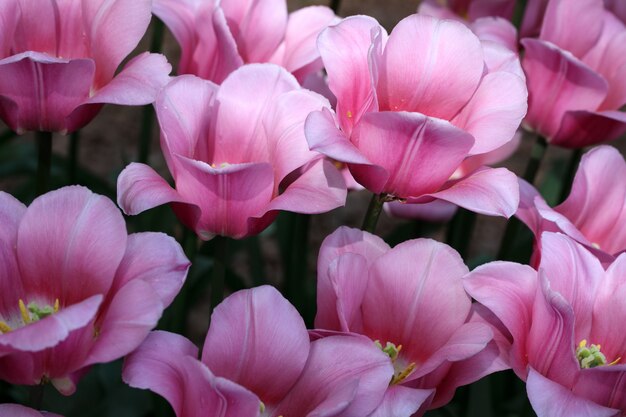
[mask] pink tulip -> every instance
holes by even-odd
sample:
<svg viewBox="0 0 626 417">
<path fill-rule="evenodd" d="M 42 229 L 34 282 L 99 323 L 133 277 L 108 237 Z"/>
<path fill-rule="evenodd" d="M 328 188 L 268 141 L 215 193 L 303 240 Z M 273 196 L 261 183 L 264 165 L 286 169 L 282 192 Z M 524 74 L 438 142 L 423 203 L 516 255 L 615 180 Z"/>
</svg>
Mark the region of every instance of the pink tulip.
<svg viewBox="0 0 626 417">
<path fill-rule="evenodd" d="M 97 113 L 104 103 L 124 105 L 145 105 L 153 102 L 157 93 L 168 81 L 171 67 L 163 55 L 144 53 L 131 60 L 119 74 L 115 74 L 120 64 L 137 45 L 147 29 L 151 16 L 151 0 L 50 0 L 46 1 L 18 0 L 3 0 L 0 4 L 0 22 L 2 26 L 0 37 L 0 116 L 14 131 L 21 133 L 27 130 L 62 132 L 72 132 L 86 125 Z"/>
<path fill-rule="evenodd" d="M 421 239 L 404 242 L 392 249 L 380 238 L 363 231 L 341 227 L 323 241 L 318 260 L 318 279 L 316 328 L 363 334 L 379 344 L 392 359 L 395 371 L 384 400 L 375 416 L 420 416 L 425 409 L 439 407 L 450 401 L 457 387 L 473 382 L 492 372 L 507 368 L 501 360 L 491 327 L 473 310 L 471 300 L 463 288 L 462 278 L 468 271 L 459 255 L 450 247 L 429 239 Z M 389 414 L 385 410 L 401 408 L 403 413 Z"/>
<path fill-rule="evenodd" d="M 517 181 L 514 174 L 503 168 L 493 169 L 484 167 L 456 178 L 451 178 L 467 158 L 488 153 L 511 141 L 526 110 L 526 87 L 517 67 L 509 58 L 515 54 L 496 42 L 482 42 L 464 24 L 420 15 L 413 15 L 401 21 L 388 38 L 384 29 L 372 18 L 361 16 L 348 18 L 322 32 L 318 40 L 318 46 L 328 73 L 330 89 L 337 98 L 337 118 L 328 110 L 314 112 L 308 117 L 305 129 L 310 148 L 348 165 L 355 179 L 372 192 L 411 203 L 424 203 L 436 198 L 448 201 L 480 213 L 508 216 L 513 214 L 518 204 Z"/>
<path fill-rule="evenodd" d="M 28 208 L 6 193 L 0 193 L 0 266 L 2 289 L 0 296 L 0 379 L 16 384 L 33 385 L 49 381 L 62 393 L 68 395 L 74 392 L 77 381 L 90 365 L 115 360 L 135 349 L 155 326 L 165 307 L 169 305 L 183 284 L 189 264 L 179 245 L 171 237 L 158 233 L 127 234 L 123 217 L 111 201 L 82 187 L 72 186 L 48 193 L 36 199 Z"/>
<path fill-rule="evenodd" d="M 505 262 L 495 262 L 479 267 L 464 278 L 465 286 L 471 296 L 493 312 L 505 327 L 508 334 L 508 360 L 516 374 L 526 382 L 529 399 L 538 417 L 582 417 L 623 416 L 626 412 L 626 366 L 622 363 L 626 355 L 626 340 L 622 325 L 626 319 L 624 300 L 626 296 L 626 255 L 621 255 L 605 270 L 598 259 L 577 242 L 562 234 L 546 232 L 542 236 L 542 257 L 538 272 L 528 266 Z"/>
<path fill-rule="evenodd" d="M 265 286 L 238 292 L 225 299 L 214 311 L 202 354 L 202 360 L 197 360 L 197 348 L 181 336 L 164 332 L 153 332 L 139 349 L 126 358 L 122 377 L 129 385 L 154 391 L 166 398 L 178 417 L 220 416 L 225 417 L 288 416 L 359 417 L 369 415 L 381 401 L 393 370 L 389 358 L 366 338 L 356 335 L 335 335 L 311 342 L 304 323 L 297 310 L 272 287 Z"/>
<path fill-rule="evenodd" d="M 282 68 L 269 64 L 256 64 L 239 68 L 219 86 L 193 76 L 181 76 L 170 83 L 157 98 L 156 109 L 162 133 L 161 146 L 175 183 L 175 190 L 151 168 L 142 164 L 130 164 L 118 177 L 118 203 L 128 215 L 170 202 L 182 222 L 204 239 L 219 235 L 239 238 L 259 233 L 271 223 L 279 210 L 303 213 L 319 213 L 328 211 L 344 204 L 347 191 L 341 175 L 333 165 L 308 149 L 303 127 L 306 116 L 312 111 L 329 107 L 326 99 L 300 87 L 294 77 Z"/>
<path fill-rule="evenodd" d="M 551 209 L 537 191 L 530 184 L 520 181 L 521 197 L 520 207 L 516 215 L 521 220 L 532 230 L 538 241 L 543 231 L 562 232 L 585 246 L 604 262 L 609 261 L 626 250 L 626 228 L 620 226 L 626 222 L 626 163 L 618 150 L 608 146 L 599 146 L 586 153 L 582 158 L 573 182 L 570 195 L 563 203 Z"/>
<path fill-rule="evenodd" d="M 617 17 L 623 22 L 626 23 L 626 2 L 619 0 L 604 0 L 605 9 L 609 10 Z"/>
<path fill-rule="evenodd" d="M 14 404 L 0 404 L 0 417 L 63 417 L 61 415 L 45 412 L 40 412 L 20 405 Z"/>
<path fill-rule="evenodd" d="M 317 36 L 322 29 L 338 20 L 330 8 L 323 6 L 306 7 L 288 15 L 286 0 L 230 0 L 226 1 L 210 0 L 154 0 L 154 13 L 167 24 L 181 47 L 182 54 L 178 73 L 183 74 L 193 74 L 219 84 L 233 71 L 246 63 L 274 63 L 284 67 L 303 83 L 311 76 L 310 82 L 315 83 L 315 75 L 323 68 L 315 43 Z"/>
<path fill-rule="evenodd" d="M 569 148 L 579 148 L 614 139 L 626 131 L 626 113 L 618 110 L 626 103 L 626 26 L 611 13 L 604 9 L 602 0 L 583 0 L 574 2 L 563 0 L 550 0 L 547 6 L 540 35 L 536 38 L 528 38 L 521 40 L 526 50 L 522 65 L 527 75 L 529 94 L 529 110 L 525 123 L 553 144 Z M 585 30 L 571 30 L 567 23 L 574 21 Z"/>
<path fill-rule="evenodd" d="M 501 17 L 511 21 L 515 7 L 516 0 L 442 0 L 424 0 L 418 8 L 418 12 L 445 19 L 455 19 L 462 17 L 470 21 L 485 17 Z"/>
</svg>

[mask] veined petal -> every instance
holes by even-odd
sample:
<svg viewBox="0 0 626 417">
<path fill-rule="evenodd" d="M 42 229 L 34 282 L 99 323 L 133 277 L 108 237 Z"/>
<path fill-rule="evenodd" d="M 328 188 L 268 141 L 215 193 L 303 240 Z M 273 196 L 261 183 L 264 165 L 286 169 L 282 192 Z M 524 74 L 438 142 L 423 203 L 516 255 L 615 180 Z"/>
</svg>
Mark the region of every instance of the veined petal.
<svg viewBox="0 0 626 417">
<path fill-rule="evenodd" d="M 559 128 L 558 132 L 553 139 L 552 143 L 559 146 L 576 149 L 616 139 L 626 132 L 626 114 L 621 111 L 604 111 L 598 112 L 581 110 L 583 111 L 567 111 L 564 116 Z"/>
<path fill-rule="evenodd" d="M 419 389 L 407 387 L 400 385 L 392 385 L 386 390 L 385 395 L 382 401 L 373 413 L 367 417 L 403 417 L 416 415 L 421 415 L 429 406 L 435 391 L 434 389 Z"/>
<path fill-rule="evenodd" d="M 484 58 L 479 39 L 462 23 L 449 20 L 439 20 L 428 16 L 416 14 L 405 18 L 394 28 L 384 49 L 377 90 L 381 110 L 418 112 L 434 117 L 450 120 L 469 100 L 478 86 L 483 74 L 484 66 Z"/>
<path fill-rule="evenodd" d="M 20 274 L 17 262 L 15 246 L 19 224 L 26 210 L 26 206 L 9 194 L 4 192 L 0 192 L 0 224 L 3 226 L 0 229 L 0 280 L 3 284 L 2 295 L 0 298 L 0 316 L 6 317 L 13 312 L 24 292 L 23 285 L 20 278 Z"/>
<path fill-rule="evenodd" d="M 228 297 L 214 310 L 202 354 L 202 361 L 217 375 L 233 381 L 255 393 L 266 404 L 277 404 L 289 391 L 297 380 L 305 365 L 309 352 L 309 337 L 303 320 L 297 311 L 277 290 L 270 286 L 264 286 L 240 291 Z"/>
</svg>

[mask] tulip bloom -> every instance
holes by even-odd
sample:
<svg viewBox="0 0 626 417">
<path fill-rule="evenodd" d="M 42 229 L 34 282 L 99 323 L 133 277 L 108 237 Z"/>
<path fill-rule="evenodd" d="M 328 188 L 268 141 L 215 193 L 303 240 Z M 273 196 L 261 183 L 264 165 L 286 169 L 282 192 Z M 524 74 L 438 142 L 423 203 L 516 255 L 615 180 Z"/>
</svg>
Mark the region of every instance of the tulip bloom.
<svg viewBox="0 0 626 417">
<path fill-rule="evenodd" d="M 0 404 L 0 417 L 63 417 L 56 414 L 45 412 L 40 412 L 20 405 L 14 404 Z"/>
<path fill-rule="evenodd" d="M 49 381 L 62 393 L 68 395 L 74 392 L 76 383 L 89 365 L 118 359 L 136 348 L 156 325 L 165 307 L 169 305 L 183 284 L 189 264 L 180 247 L 171 237 L 158 233 L 127 234 L 123 217 L 111 201 L 82 187 L 74 186 L 47 193 L 34 200 L 28 208 L 6 193 L 0 193 L 0 250 L 2 291 L 0 295 L 0 378 L 13 384 L 34 385 Z"/>
<path fill-rule="evenodd" d="M 471 300 L 463 288 L 462 278 L 468 271 L 459 255 L 450 247 L 427 238 L 404 242 L 392 249 L 381 239 L 374 235 L 355 229 L 341 227 L 323 241 L 319 254 L 316 328 L 363 334 L 377 343 L 391 358 L 394 364 L 395 372 L 383 402 L 374 416 L 387 416 L 389 409 L 404 410 L 396 416 L 421 415 L 425 409 L 439 407 L 450 401 L 457 387 L 473 382 L 490 373 L 507 368 L 499 357 L 499 350 L 492 340 L 494 336 L 491 326 L 481 320 L 473 309 Z"/>
<path fill-rule="evenodd" d="M 137 45 L 147 29 L 151 16 L 151 0 L 94 0 L 90 1 L 72 0 L 61 1 L 3 0 L 0 4 L 0 20 L 2 27 L 0 38 L 0 116 L 14 131 L 21 133 L 27 130 L 62 132 L 72 132 L 84 126 L 97 114 L 103 103 L 126 105 L 142 105 L 152 103 L 159 89 L 167 83 L 171 67 L 162 55 L 144 53 L 131 60 L 119 74 L 115 74 L 119 65 Z"/>
<path fill-rule="evenodd" d="M 583 0 L 574 2 L 563 0 L 550 0 L 547 6 L 540 35 L 536 38 L 526 38 L 522 40 L 525 52 L 522 64 L 527 76 L 529 93 L 529 110 L 525 122 L 528 127 L 546 138 L 550 143 L 567 148 L 579 148 L 614 139 L 626 131 L 626 113 L 619 111 L 626 102 L 626 26 L 611 13 L 604 9 L 602 0 Z M 585 30 L 570 30 L 565 22 L 574 22 Z"/>
<path fill-rule="evenodd" d="M 538 240 L 544 231 L 561 232 L 583 244 L 604 262 L 610 261 L 626 250 L 626 228 L 620 226 L 626 222 L 626 163 L 618 150 L 608 146 L 600 146 L 589 151 L 583 156 L 572 185 L 571 193 L 563 203 L 553 208 L 549 207 L 545 201 L 532 186 L 522 181 L 520 185 L 521 195 L 520 207 L 516 215 L 521 220 L 532 230 Z"/>
<path fill-rule="evenodd" d="M 156 102 L 156 110 L 161 130 L 161 147 L 176 186 L 175 190 L 149 166 L 135 163 L 128 166 L 118 177 L 118 203 L 127 214 L 135 214 L 162 204 L 171 203 L 180 220 L 205 240 L 220 235 L 238 238 L 259 233 L 271 223 L 279 210 L 303 213 L 319 213 L 328 211 L 344 204 L 347 191 L 342 176 L 332 164 L 309 150 L 304 135 L 304 122 L 309 112 L 329 107 L 327 100 L 317 94 L 301 88 L 293 76 L 277 65 L 257 64 L 242 67 L 229 76 L 220 86 L 193 76 L 179 76 L 163 90 Z"/>
<path fill-rule="evenodd" d="M 481 167 L 459 177 L 453 176 L 467 158 L 493 151 L 511 141 L 526 110 L 526 89 L 524 81 L 512 68 L 510 58 L 513 53 L 495 42 L 482 42 L 462 23 L 413 14 L 401 21 L 388 38 L 386 32 L 374 19 L 363 16 L 351 17 L 323 31 L 317 42 L 328 74 L 330 89 L 337 98 L 337 119 L 327 110 L 311 113 L 306 124 L 306 135 L 311 148 L 341 162 L 345 162 L 356 180 L 372 192 L 411 203 L 424 203 L 439 198 L 480 213 L 509 216 L 514 213 L 518 203 L 517 179 L 514 174 L 503 168 L 494 169 Z"/>
<path fill-rule="evenodd" d="M 153 332 L 139 349 L 127 357 L 124 364 L 123 379 L 132 387 L 149 389 L 165 397 L 172 406 L 177 417 L 221 416 L 225 417 L 290 416 L 367 416 L 381 401 L 393 372 L 390 359 L 370 341 L 357 335 L 335 335 L 311 342 L 304 323 L 297 310 L 272 287 L 264 286 L 238 292 L 225 299 L 213 312 L 201 359 L 197 360 L 197 348 L 186 339 L 178 335 L 164 332 Z"/>
<path fill-rule="evenodd" d="M 234 70 L 247 63 L 274 63 L 282 66 L 294 75 L 300 83 L 306 82 L 308 77 L 322 70 L 322 65 L 315 42 L 320 31 L 328 25 L 335 23 L 338 19 L 329 7 L 321 6 L 306 7 L 288 15 L 286 0 L 230 0 L 226 1 L 210 0 L 154 0 L 154 12 L 170 29 L 181 47 L 182 55 L 178 70 L 178 74 L 192 74 L 219 84 Z"/>
<path fill-rule="evenodd" d="M 598 259 L 577 242 L 562 234 L 546 232 L 542 236 L 542 257 L 538 272 L 528 266 L 507 262 L 495 262 L 479 267 L 464 278 L 465 286 L 471 296 L 494 313 L 508 331 L 509 351 L 508 360 L 516 374 L 526 382 L 529 399 L 538 417 L 568 417 L 574 415 L 580 417 L 622 416 L 626 411 L 626 366 L 622 363 L 626 355 L 626 340 L 622 331 L 626 316 L 624 305 L 626 285 L 626 255 L 622 254 L 605 270 Z"/>
</svg>

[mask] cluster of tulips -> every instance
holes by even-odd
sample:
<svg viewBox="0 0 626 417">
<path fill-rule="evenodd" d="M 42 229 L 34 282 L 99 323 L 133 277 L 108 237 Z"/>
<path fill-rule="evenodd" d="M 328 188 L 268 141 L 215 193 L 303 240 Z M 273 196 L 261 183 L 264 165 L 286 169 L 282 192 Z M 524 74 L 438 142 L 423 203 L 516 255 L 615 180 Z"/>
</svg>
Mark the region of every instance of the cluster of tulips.
<svg viewBox="0 0 626 417">
<path fill-rule="evenodd" d="M 618 150 L 605 144 L 586 151 L 571 179 L 571 193 L 559 206 L 551 207 L 534 186 L 534 171 L 523 180 L 507 169 L 490 167 L 514 153 L 520 140 L 520 125 L 538 138 L 530 161 L 536 165 L 548 145 L 579 150 L 621 137 L 626 127 L 626 3 L 621 0 L 509 0 L 423 1 L 417 13 L 402 19 L 389 34 L 374 18 L 361 15 L 341 19 L 327 6 L 310 6 L 288 14 L 285 0 L 1 0 L 0 5 L 0 118 L 15 132 L 73 133 L 90 122 L 104 104 L 153 105 L 160 129 L 160 146 L 170 177 L 145 163 L 131 162 L 117 178 L 117 203 L 76 184 L 41 193 L 28 207 L 8 193 L 0 192 L 0 380 L 16 385 L 51 385 L 64 395 L 80 395 L 79 382 L 92 366 L 124 358 L 121 379 L 131 387 L 150 390 L 167 399 L 177 417 L 411 417 L 449 404 L 458 388 L 509 368 L 525 383 L 528 399 L 538 417 L 626 417 L 626 201 L 626 163 Z M 174 238 L 159 232 L 128 233 L 123 213 L 132 216 L 167 204 L 192 235 L 206 242 L 219 236 L 237 239 L 258 235 L 270 226 L 281 211 L 318 215 L 345 205 L 348 190 L 365 188 L 374 194 L 361 230 L 342 226 L 324 239 L 317 260 L 317 308 L 313 329 L 308 329 L 300 313 L 274 286 L 264 285 L 233 292 L 223 299 L 223 284 L 211 287 L 215 302 L 202 352 L 183 335 L 155 329 L 163 313 L 183 287 L 193 259 Z M 498 260 L 470 269 L 456 249 L 430 238 L 409 239 L 392 248 L 374 233 L 381 210 L 402 218 L 450 220 L 459 207 L 473 213 L 519 219 L 535 234 L 533 253 L 528 265 Z M 146 32 L 153 13 L 170 29 L 182 51 L 175 78 L 164 55 L 144 52 L 125 62 Z M 17 404 L 0 404 L 0 417 L 30 417 L 56 415 Z"/>
</svg>

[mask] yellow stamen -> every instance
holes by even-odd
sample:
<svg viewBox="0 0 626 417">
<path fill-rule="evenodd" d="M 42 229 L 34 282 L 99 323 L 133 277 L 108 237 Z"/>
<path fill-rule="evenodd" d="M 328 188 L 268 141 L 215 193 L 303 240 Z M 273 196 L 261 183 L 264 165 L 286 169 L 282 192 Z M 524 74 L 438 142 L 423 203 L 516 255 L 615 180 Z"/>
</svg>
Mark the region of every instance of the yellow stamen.
<svg viewBox="0 0 626 417">
<path fill-rule="evenodd" d="M 59 310 L 60 305 L 58 297 L 55 301 L 53 309 L 54 313 L 58 312 Z"/>
<path fill-rule="evenodd" d="M 587 341 L 588 340 L 584 339 L 579 343 L 579 347 L 582 348 L 586 347 L 587 343 Z"/>
<path fill-rule="evenodd" d="M 406 379 L 415 369 L 417 365 L 413 362 L 408 365 L 404 370 L 397 375 L 396 375 L 392 378 L 391 385 L 394 385 L 399 383 Z"/>
<path fill-rule="evenodd" d="M 11 331 L 12 331 L 12 329 L 9 325 L 2 321 L 0 321 L 0 333 L 7 333 Z"/>
<path fill-rule="evenodd" d="M 607 365 L 614 365 L 618 363 L 621 359 L 621 357 L 619 357 L 613 361 Z"/>
<path fill-rule="evenodd" d="M 24 324 L 28 324 L 31 323 L 31 319 L 30 314 L 27 309 L 22 299 L 19 299 L 18 303 L 22 318 L 24 322 Z"/>
<path fill-rule="evenodd" d="M 351 111 L 348 111 L 346 115 L 347 115 L 348 118 L 352 118 L 353 116 L 353 115 Z"/>
</svg>

